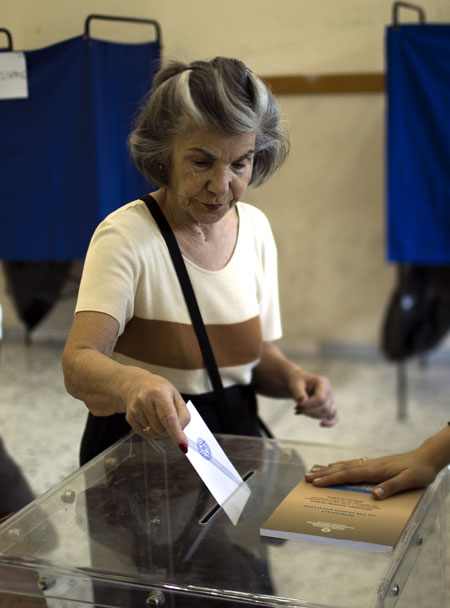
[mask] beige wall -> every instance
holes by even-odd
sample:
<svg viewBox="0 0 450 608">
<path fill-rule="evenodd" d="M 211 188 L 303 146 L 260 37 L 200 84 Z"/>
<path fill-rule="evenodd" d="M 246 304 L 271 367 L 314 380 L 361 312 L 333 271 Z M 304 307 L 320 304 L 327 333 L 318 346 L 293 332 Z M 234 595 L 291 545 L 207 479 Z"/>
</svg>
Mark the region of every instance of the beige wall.
<svg viewBox="0 0 450 608">
<path fill-rule="evenodd" d="M 395 269 L 384 262 L 384 94 L 348 94 L 321 96 L 285 96 L 279 98 L 291 133 L 292 151 L 288 163 L 269 183 L 259 189 L 249 191 L 246 200 L 260 206 L 269 216 L 279 245 L 280 289 L 286 343 L 308 346 L 326 343 L 376 346 L 385 306 L 395 280 Z M 384 70 L 384 29 L 391 19 L 391 0 L 257 0 L 217 2 L 209 0 L 167 0 L 151 3 L 146 0 L 40 0 L 11 0 L 0 5 L 0 25 L 12 31 L 15 50 L 39 48 L 82 33 L 85 16 L 94 13 L 158 19 L 162 29 L 164 54 L 179 55 L 187 59 L 206 58 L 221 54 L 242 58 L 257 74 L 316 74 L 342 72 L 374 72 Z M 92 36 L 137 42 L 146 38 L 146 30 L 140 27 L 98 22 L 93 25 Z M 73 301 L 64 301 L 50 314 L 36 334 L 65 334 L 70 324 Z M 428 22 L 439 21 L 450 22 L 449 0 L 428 0 L 423 2 Z M 4 279 L 0 274 L 0 301 L 4 304 L 4 330 L 19 328 L 20 324 L 5 291 Z M 402 20 L 416 19 L 413 13 L 401 11 Z"/>
</svg>

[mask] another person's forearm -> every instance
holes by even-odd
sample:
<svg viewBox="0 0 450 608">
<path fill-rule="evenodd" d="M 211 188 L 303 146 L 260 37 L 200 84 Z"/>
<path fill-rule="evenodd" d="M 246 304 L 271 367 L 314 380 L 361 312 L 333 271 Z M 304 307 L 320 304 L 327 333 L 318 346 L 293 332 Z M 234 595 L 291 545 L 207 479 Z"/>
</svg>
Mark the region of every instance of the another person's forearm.
<svg viewBox="0 0 450 608">
<path fill-rule="evenodd" d="M 450 425 L 448 425 L 439 432 L 425 440 L 423 444 L 417 449 L 417 453 L 427 460 L 435 469 L 437 474 L 443 467 L 450 464 Z"/>
</svg>

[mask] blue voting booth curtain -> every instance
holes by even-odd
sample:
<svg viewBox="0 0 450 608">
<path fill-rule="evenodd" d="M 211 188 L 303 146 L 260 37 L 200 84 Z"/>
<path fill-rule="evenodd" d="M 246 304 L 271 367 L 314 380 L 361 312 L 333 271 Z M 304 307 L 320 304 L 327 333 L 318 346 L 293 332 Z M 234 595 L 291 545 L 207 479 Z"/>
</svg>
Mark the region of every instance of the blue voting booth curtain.
<svg viewBox="0 0 450 608">
<path fill-rule="evenodd" d="M 423 25 L 408 25 L 387 28 L 387 79 L 388 101 L 387 124 L 387 260 L 403 263 L 424 264 L 450 264 L 450 25 L 427 24 Z"/>
<path fill-rule="evenodd" d="M 154 73 L 159 68 L 160 52 L 159 42 L 124 44 L 85 38 L 80 36 L 39 50 L 25 52 L 29 84 L 28 99 L 0 100 L 0 260 L 71 260 L 84 258 L 92 234 L 97 225 L 108 213 L 148 191 L 150 186 L 134 166 L 127 151 L 126 139 L 144 96 L 150 89 Z"/>
</svg>

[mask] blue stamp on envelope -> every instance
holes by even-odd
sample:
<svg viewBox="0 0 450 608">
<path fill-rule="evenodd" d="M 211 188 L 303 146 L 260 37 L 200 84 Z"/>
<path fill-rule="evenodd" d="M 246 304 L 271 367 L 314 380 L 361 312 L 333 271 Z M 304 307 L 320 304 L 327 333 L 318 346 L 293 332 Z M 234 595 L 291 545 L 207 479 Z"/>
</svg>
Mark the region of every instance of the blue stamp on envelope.
<svg viewBox="0 0 450 608">
<path fill-rule="evenodd" d="M 198 437 L 196 441 L 188 437 L 188 442 L 189 448 L 195 451 L 211 464 L 219 470 L 237 485 L 239 486 L 243 480 L 236 476 L 233 471 L 229 470 L 222 462 L 213 456 L 211 447 L 203 437 Z"/>
<path fill-rule="evenodd" d="M 197 440 L 197 444 L 198 452 L 203 458 L 207 460 L 211 460 L 212 456 L 212 453 L 210 448 L 208 444 L 203 438 L 199 437 Z"/>
</svg>

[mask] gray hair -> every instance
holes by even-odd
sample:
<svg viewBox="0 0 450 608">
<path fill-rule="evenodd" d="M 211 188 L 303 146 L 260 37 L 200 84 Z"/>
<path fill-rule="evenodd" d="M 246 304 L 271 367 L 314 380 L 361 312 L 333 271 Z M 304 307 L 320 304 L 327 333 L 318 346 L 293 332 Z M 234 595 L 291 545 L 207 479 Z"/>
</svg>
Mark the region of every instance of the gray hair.
<svg viewBox="0 0 450 608">
<path fill-rule="evenodd" d="M 284 162 L 289 150 L 289 139 L 282 126 L 279 107 L 269 88 L 240 61 L 232 58 L 218 57 L 210 61 L 195 61 L 189 64 L 178 61 L 172 61 L 155 75 L 152 88 L 128 141 L 130 152 L 138 168 L 149 181 L 158 186 L 169 186 L 169 175 L 167 169 L 174 139 L 186 133 L 188 128 L 215 128 L 227 134 L 251 133 L 256 131 L 256 140 L 252 178 L 249 184 L 260 185 Z"/>
</svg>

